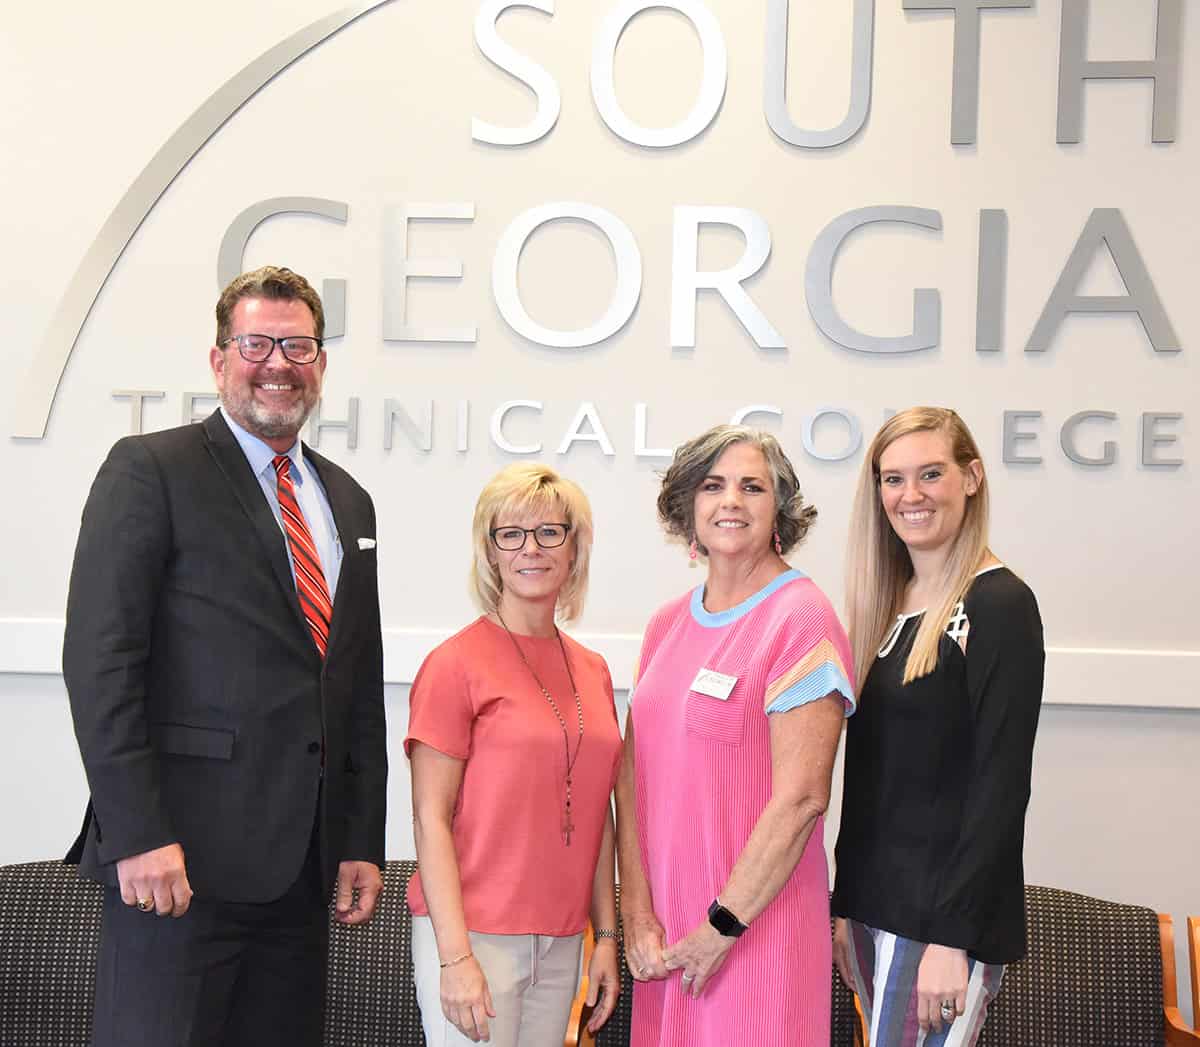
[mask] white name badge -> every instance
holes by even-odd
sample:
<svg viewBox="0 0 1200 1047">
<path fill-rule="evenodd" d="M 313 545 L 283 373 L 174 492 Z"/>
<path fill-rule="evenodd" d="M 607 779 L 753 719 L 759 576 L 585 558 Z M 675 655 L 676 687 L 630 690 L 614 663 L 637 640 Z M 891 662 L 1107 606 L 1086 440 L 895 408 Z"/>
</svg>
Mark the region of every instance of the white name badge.
<svg viewBox="0 0 1200 1047">
<path fill-rule="evenodd" d="M 692 691 L 721 700 L 727 700 L 737 681 L 737 677 L 702 667 L 697 674 L 690 687 Z"/>
</svg>

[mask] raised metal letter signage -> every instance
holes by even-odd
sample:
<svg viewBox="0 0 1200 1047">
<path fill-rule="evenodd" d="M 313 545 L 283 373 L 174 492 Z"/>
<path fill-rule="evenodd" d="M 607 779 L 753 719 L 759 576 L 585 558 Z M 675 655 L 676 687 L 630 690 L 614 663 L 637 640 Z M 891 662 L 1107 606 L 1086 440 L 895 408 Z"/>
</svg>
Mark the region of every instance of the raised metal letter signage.
<svg viewBox="0 0 1200 1047">
<path fill-rule="evenodd" d="M 21 394 L 15 400 L 16 423 L 13 436 L 40 440 L 45 434 L 52 404 L 67 363 L 83 325 L 100 292 L 128 243 L 163 193 L 214 133 L 268 82 L 303 55 L 358 18 L 392 1 L 373 0 L 352 4 L 303 28 L 253 60 L 224 84 L 187 119 L 153 157 L 114 208 L 76 270 L 50 322 L 49 328 L 33 359 Z"/>
</svg>

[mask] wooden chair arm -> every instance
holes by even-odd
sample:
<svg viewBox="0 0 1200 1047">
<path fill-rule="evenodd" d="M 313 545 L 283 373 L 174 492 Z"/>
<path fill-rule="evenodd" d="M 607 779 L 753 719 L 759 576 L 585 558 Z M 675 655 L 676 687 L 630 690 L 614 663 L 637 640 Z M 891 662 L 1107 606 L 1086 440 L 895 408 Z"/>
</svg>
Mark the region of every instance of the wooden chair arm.
<svg viewBox="0 0 1200 1047">
<path fill-rule="evenodd" d="M 1200 1033 L 1185 1024 L 1178 1006 L 1173 921 L 1171 915 L 1158 913 L 1162 967 L 1162 982 L 1165 1043 L 1166 1047 L 1200 1047 Z"/>
<path fill-rule="evenodd" d="M 579 988 L 572 1004 L 564 1043 L 564 1047 L 592 1047 L 595 1039 L 587 1029 L 584 1020 L 584 1008 L 589 986 L 588 975 L 589 965 L 595 942 L 592 925 L 589 920 L 584 933 L 582 960 L 582 968 Z"/>
<path fill-rule="evenodd" d="M 857 1018 L 854 1031 L 854 1047 L 870 1047 L 869 1040 L 869 1030 L 867 1026 L 865 1016 L 860 999 L 856 993 L 854 996 L 854 1005 Z"/>
<path fill-rule="evenodd" d="M 1191 976 L 1192 1008 L 1193 1026 L 1200 1031 L 1200 918 L 1193 916 L 1187 916 L 1188 950 Z"/>
<path fill-rule="evenodd" d="M 1177 1008 L 1164 1009 L 1165 1047 L 1197 1047 L 1200 1043 L 1200 1034 L 1186 1025 L 1181 1014 Z"/>
<path fill-rule="evenodd" d="M 1158 913 L 1162 967 L 1162 988 L 1164 1008 L 1177 1008 L 1178 1004 L 1174 939 L 1173 920 L 1170 914 Z"/>
</svg>

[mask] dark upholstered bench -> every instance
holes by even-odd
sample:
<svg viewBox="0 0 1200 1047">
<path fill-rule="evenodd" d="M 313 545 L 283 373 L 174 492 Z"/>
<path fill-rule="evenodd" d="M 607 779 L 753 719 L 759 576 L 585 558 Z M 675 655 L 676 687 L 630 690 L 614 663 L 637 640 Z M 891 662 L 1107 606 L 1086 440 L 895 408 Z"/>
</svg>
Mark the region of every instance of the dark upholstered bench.
<svg viewBox="0 0 1200 1047">
<path fill-rule="evenodd" d="M 1009 968 L 980 1040 L 980 1047 L 1186 1047 L 1200 1044 L 1200 1035 L 1185 1026 L 1177 1008 L 1174 945 L 1171 918 L 1144 907 L 1125 905 L 1053 888 L 1026 885 L 1028 945 L 1027 958 Z"/>
<path fill-rule="evenodd" d="M 367 924 L 353 928 L 331 922 L 325 1036 L 325 1047 L 424 1047 L 425 1042 L 412 974 L 411 918 L 406 901 L 407 882 L 417 866 L 414 861 L 387 861 L 384 871 L 384 890 L 373 918 Z"/>
<path fill-rule="evenodd" d="M 50 861 L 0 867 L 0 1044 L 27 1047 L 50 1047 L 61 1043 L 65 1047 L 86 1047 L 90 1036 L 101 914 L 101 886 L 79 880 L 73 867 Z"/>
<path fill-rule="evenodd" d="M 0 1047 L 87 1047 L 90 1035 L 101 912 L 101 887 L 78 878 L 74 868 L 54 861 L 0 867 Z M 385 890 L 374 918 L 362 927 L 331 924 L 325 1043 L 329 1047 L 423 1047 L 424 1041 L 411 971 L 411 921 L 405 901 L 405 888 L 416 863 L 392 861 L 384 869 Z"/>
<path fill-rule="evenodd" d="M 1025 961 L 1010 968 L 983 1037 L 982 1047 L 1200 1047 L 1200 1035 L 1184 1026 L 1177 1010 L 1173 936 L 1170 919 L 1140 907 L 1120 905 L 1050 888 L 1027 887 L 1030 951 Z M 74 868 L 52 861 L 0 867 L 0 1047 L 86 1047 L 89 1038 L 101 909 L 101 888 L 77 878 Z M 404 890 L 415 863 L 392 861 L 384 869 L 385 891 L 375 918 L 362 928 L 334 924 L 331 933 L 325 1042 L 330 1047 L 417 1047 L 424 1043 L 411 973 L 411 927 Z M 847 1047 L 855 1041 L 856 1021 L 853 998 L 832 975 L 833 1045 Z M 593 1041 L 599 1047 L 621 1047 L 628 1043 L 632 992 L 628 971 L 623 971 L 624 991 L 617 1011 Z M 593 1042 L 584 1032 L 579 1043 Z"/>
</svg>

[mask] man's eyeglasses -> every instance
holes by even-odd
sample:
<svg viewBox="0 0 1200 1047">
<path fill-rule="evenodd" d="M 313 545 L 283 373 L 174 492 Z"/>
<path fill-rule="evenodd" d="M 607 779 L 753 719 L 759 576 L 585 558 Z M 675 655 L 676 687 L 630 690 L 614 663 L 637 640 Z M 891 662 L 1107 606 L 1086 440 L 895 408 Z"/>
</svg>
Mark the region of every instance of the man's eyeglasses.
<svg viewBox="0 0 1200 1047">
<path fill-rule="evenodd" d="M 543 523 L 533 528 L 507 527 L 494 527 L 489 532 L 491 539 L 497 548 L 504 551 L 517 551 L 524 548 L 528 535 L 533 534 L 537 546 L 548 549 L 562 546 L 572 525 L 565 523 Z"/>
<path fill-rule="evenodd" d="M 249 333 L 229 337 L 221 343 L 222 348 L 234 342 L 242 358 L 248 362 L 259 363 L 267 361 L 278 345 L 284 357 L 289 361 L 296 364 L 308 364 L 314 362 L 318 356 L 324 342 L 316 337 L 304 336 L 292 336 L 277 338 L 262 334 Z"/>
</svg>

